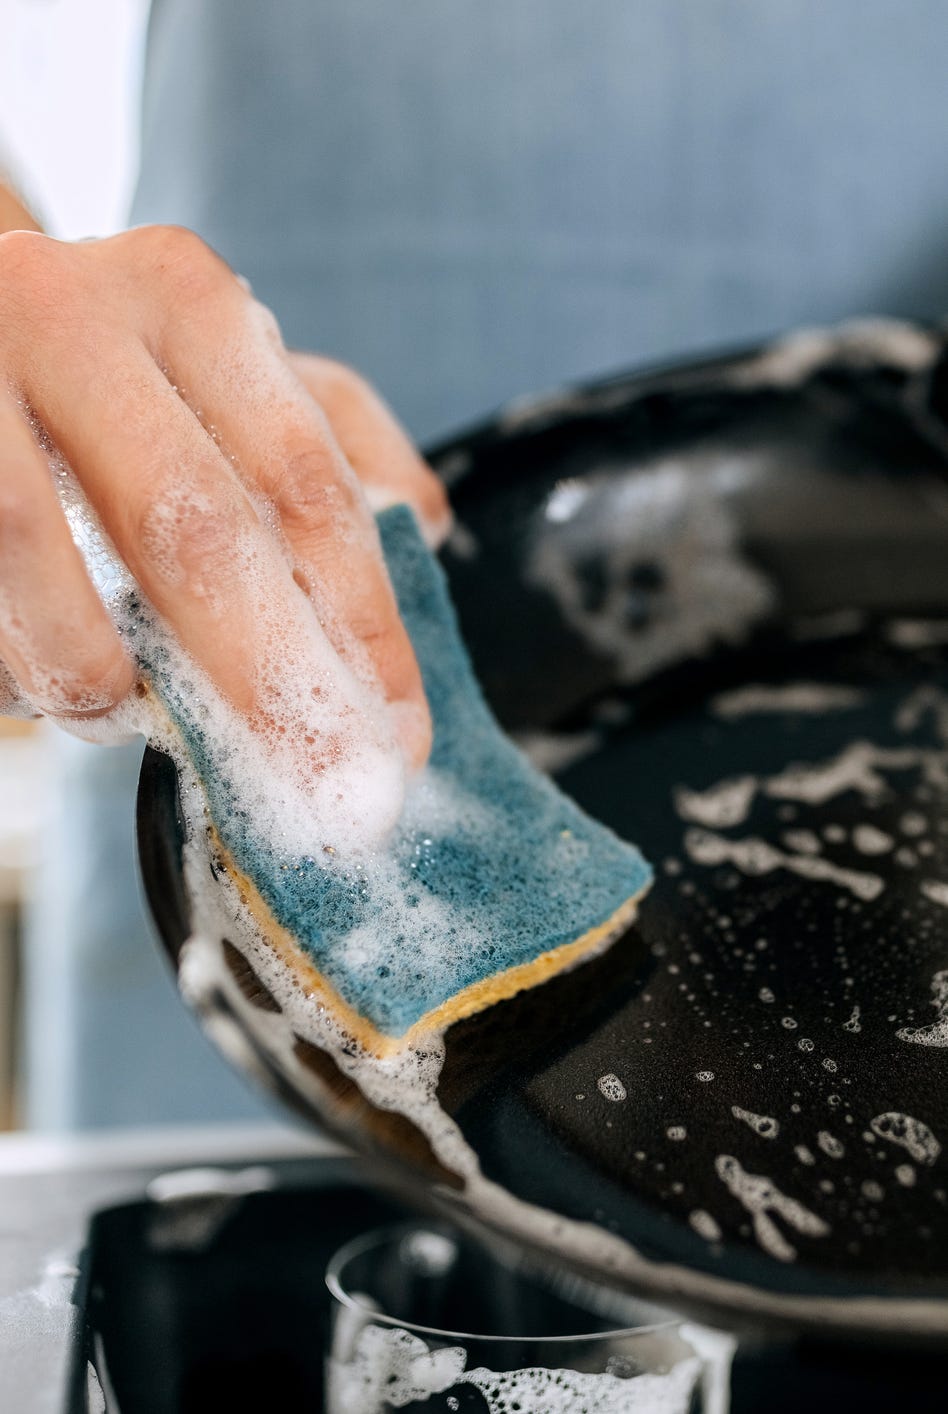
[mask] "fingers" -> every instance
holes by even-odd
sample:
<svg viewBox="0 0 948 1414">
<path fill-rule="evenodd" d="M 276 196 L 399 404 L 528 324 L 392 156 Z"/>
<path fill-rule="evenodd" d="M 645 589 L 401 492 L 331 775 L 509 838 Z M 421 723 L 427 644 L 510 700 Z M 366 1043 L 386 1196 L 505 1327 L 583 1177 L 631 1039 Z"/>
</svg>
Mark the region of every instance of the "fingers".
<svg viewBox="0 0 948 1414">
<path fill-rule="evenodd" d="M 287 355 L 296 374 L 327 415 L 338 442 L 365 489 L 370 505 L 377 510 L 401 502 L 412 506 L 428 544 L 433 548 L 441 544 L 451 528 L 451 512 L 444 486 L 425 463 L 390 410 L 371 385 L 343 364 L 312 354 L 291 352 Z"/>
<path fill-rule="evenodd" d="M 36 710 L 59 716 L 100 714 L 121 702 L 134 683 L 134 669 L 92 585 L 66 523 L 44 458 L 23 415 L 10 395 L 0 391 L 0 656 L 19 688 Z M 5 707 L 12 707 L 9 676 L 0 685 Z"/>
<path fill-rule="evenodd" d="M 422 764 L 430 749 L 430 720 L 415 655 L 399 615 L 369 507 L 324 415 L 289 368 L 271 316 L 241 293 L 242 305 L 233 309 L 230 327 L 224 330 L 185 325 L 172 334 L 165 355 L 175 379 L 199 405 L 203 416 L 248 481 L 272 502 L 296 563 L 296 578 L 315 604 L 328 635 L 342 657 L 377 680 L 389 701 L 398 705 L 398 730 L 411 763 Z"/>
<path fill-rule="evenodd" d="M 129 343 L 102 349 L 94 379 L 75 363 L 56 368 L 56 387 L 39 385 L 31 392 L 45 425 L 77 475 L 126 564 L 160 615 L 170 623 L 183 646 L 205 669 L 231 702 L 248 715 L 265 706 L 259 679 L 262 647 L 257 634 L 261 603 L 282 604 L 300 596 L 285 561 L 225 458 L 142 347 Z"/>
<path fill-rule="evenodd" d="M 333 701 L 360 701 L 372 717 L 362 680 L 384 688 L 410 759 L 421 763 L 430 748 L 430 725 L 418 667 L 399 616 L 365 496 L 321 408 L 291 368 L 274 322 L 205 245 L 189 232 L 153 228 L 75 247 L 24 233 L 0 237 L 0 359 L 75 473 L 134 577 L 183 645 L 238 708 L 262 721 L 288 683 L 279 658 L 311 662 Z M 12 397 L 0 409 L 0 656 L 34 704 L 52 713 L 106 711 L 132 684 L 133 672 L 73 545 L 45 460 Z M 367 480 L 378 490 L 375 467 L 386 461 L 397 491 L 416 505 L 431 531 L 444 512 L 442 494 L 386 410 L 356 379 L 316 359 L 306 375 L 327 400 Z M 324 700 L 320 719 L 327 731 L 331 715 Z"/>
</svg>

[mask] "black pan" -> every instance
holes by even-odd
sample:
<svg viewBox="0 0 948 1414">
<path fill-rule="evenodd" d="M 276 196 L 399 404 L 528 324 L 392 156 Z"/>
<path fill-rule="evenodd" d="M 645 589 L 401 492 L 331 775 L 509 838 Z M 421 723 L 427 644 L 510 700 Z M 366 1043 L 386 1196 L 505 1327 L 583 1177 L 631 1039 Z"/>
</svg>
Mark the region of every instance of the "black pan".
<svg viewBox="0 0 948 1414">
<path fill-rule="evenodd" d="M 528 1204 L 617 1235 L 630 1255 L 617 1268 L 573 1249 L 569 1259 L 620 1285 L 721 1322 L 948 1342 L 948 412 L 948 352 L 941 332 L 902 325 L 869 325 L 791 339 L 760 350 L 623 377 L 515 407 L 430 454 L 450 488 L 460 527 L 442 556 L 468 643 L 492 706 L 583 807 L 641 845 L 657 872 L 635 928 L 601 959 L 451 1029 L 438 1094 L 479 1156 L 485 1174 Z M 172 960 L 190 932 L 173 766 L 149 751 L 140 782 L 138 831 L 145 890 Z M 320 1118 L 390 1155 L 394 1172 L 429 1167 L 434 1201 L 465 1221 L 465 1205 L 409 1126 L 377 1123 L 351 1087 L 314 1055 L 325 1089 Z M 309 1113 L 314 1098 L 285 1083 L 258 1040 L 252 1043 L 272 1086 Z"/>
</svg>

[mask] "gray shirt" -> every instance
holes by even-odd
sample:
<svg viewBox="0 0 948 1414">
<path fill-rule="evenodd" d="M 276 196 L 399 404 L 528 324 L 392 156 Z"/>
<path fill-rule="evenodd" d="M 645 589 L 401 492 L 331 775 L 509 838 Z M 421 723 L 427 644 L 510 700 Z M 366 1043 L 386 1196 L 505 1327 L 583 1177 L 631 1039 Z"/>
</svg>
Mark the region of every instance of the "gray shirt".
<svg viewBox="0 0 948 1414">
<path fill-rule="evenodd" d="M 146 69 L 142 166 L 133 219 L 186 223 L 205 235 L 278 313 L 288 342 L 349 360 L 376 381 L 417 437 L 428 438 L 519 394 L 628 365 L 755 338 L 788 327 L 872 312 L 938 317 L 948 303 L 947 4 L 938 0 L 328 0 L 153 0 Z M 135 896 L 130 838 L 136 752 L 108 756 L 64 741 L 60 790 L 27 960 L 28 1116 L 45 1124 L 132 1122 L 245 1112 L 252 1104 L 188 1024 L 151 944 Z"/>
<path fill-rule="evenodd" d="M 429 437 L 521 393 L 642 361 L 752 338 L 794 325 L 871 312 L 931 315 L 948 303 L 948 164 L 945 160 L 948 6 L 938 0 L 421 0 L 154 0 L 147 71 L 142 175 L 134 212 L 136 220 L 175 220 L 194 226 L 249 278 L 282 321 L 286 339 L 352 361 L 377 382 L 418 437 Z"/>
</svg>

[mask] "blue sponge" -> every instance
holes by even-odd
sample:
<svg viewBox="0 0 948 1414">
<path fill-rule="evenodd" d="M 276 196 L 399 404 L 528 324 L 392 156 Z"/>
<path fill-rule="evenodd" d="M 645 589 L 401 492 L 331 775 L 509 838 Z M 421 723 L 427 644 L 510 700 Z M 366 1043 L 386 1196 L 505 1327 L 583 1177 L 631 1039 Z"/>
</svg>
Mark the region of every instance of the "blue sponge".
<svg viewBox="0 0 948 1414">
<path fill-rule="evenodd" d="M 218 750 L 154 664 L 153 678 L 203 781 L 224 865 L 236 876 L 270 942 L 359 1040 L 381 1054 L 415 1035 L 447 1024 L 548 978 L 605 946 L 627 926 L 652 874 L 639 852 L 586 815 L 535 769 L 500 729 L 483 699 L 464 648 L 441 568 L 425 547 L 410 510 L 398 506 L 378 517 L 382 543 L 402 615 L 419 659 L 435 728 L 430 771 L 453 791 L 463 808 L 427 821 L 417 807 L 395 828 L 385 865 L 401 892 L 402 908 L 385 911 L 364 879 L 312 858 L 290 861 L 256 831 Z M 431 945 L 431 917 L 442 921 L 436 948 Z"/>
</svg>

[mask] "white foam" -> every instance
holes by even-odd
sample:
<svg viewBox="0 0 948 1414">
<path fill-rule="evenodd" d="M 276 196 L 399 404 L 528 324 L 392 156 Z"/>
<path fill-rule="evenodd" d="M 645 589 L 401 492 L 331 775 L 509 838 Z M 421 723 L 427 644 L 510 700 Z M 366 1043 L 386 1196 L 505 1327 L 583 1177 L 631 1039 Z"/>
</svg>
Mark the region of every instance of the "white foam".
<svg viewBox="0 0 948 1414">
<path fill-rule="evenodd" d="M 851 743 L 836 756 L 824 762 L 793 765 L 766 780 L 764 787 L 766 795 L 775 798 L 819 805 L 851 789 L 873 803 L 886 793 L 887 784 L 880 771 L 920 768 L 926 779 L 938 784 L 947 784 L 946 766 L 948 761 L 944 752 L 880 747 L 868 741 L 856 741 Z"/>
<path fill-rule="evenodd" d="M 73 535 L 120 636 L 134 641 L 147 660 L 164 662 L 162 672 L 212 743 L 226 743 L 228 767 L 241 781 L 242 804 L 258 823 L 260 834 L 295 858 L 320 856 L 327 845 L 338 854 L 356 855 L 374 847 L 391 828 L 401 811 L 406 781 L 404 760 L 397 743 L 395 718 L 363 654 L 354 651 L 344 660 L 330 642 L 339 629 L 293 582 L 280 541 L 226 524 L 230 554 L 226 579 L 257 587 L 253 656 L 248 665 L 247 702 L 236 708 L 183 648 L 168 625 L 147 605 L 67 465 L 53 458 L 54 479 Z M 147 525 L 147 552 L 157 574 L 173 586 L 186 574 L 189 594 L 213 606 L 223 589 L 197 562 L 180 558 L 180 538 L 198 523 L 212 528 L 215 511 L 203 493 L 184 481 L 154 508 Z M 132 694 L 113 711 L 81 726 L 82 736 L 107 741 L 137 731 L 181 761 L 181 745 L 155 697 Z M 287 590 L 275 604 L 268 589 L 281 576 Z"/>
<path fill-rule="evenodd" d="M 772 1117 L 758 1114 L 735 1105 L 731 1109 L 732 1115 L 743 1122 L 760 1137 L 768 1139 L 774 1139 L 779 1135 L 780 1127 L 778 1120 Z"/>
<path fill-rule="evenodd" d="M 765 385 L 786 389 L 797 386 L 828 364 L 838 359 L 850 366 L 873 366 L 879 361 L 901 368 L 910 373 L 925 371 L 937 357 L 939 346 L 936 335 L 910 323 L 890 318 L 876 317 L 847 320 L 834 328 L 816 328 L 800 330 L 772 343 L 761 352 L 738 364 L 723 376 L 734 386 L 752 388 Z"/>
<path fill-rule="evenodd" d="M 861 1016 L 861 1009 L 858 1004 L 854 1004 L 850 1017 L 842 1025 L 842 1029 L 853 1034 L 859 1033 L 862 1029 L 860 1018 Z"/>
<path fill-rule="evenodd" d="M 931 684 L 925 684 L 913 690 L 899 705 L 894 718 L 896 728 L 904 734 L 917 730 L 927 715 L 931 717 L 938 739 L 944 743 L 948 743 L 948 697 L 943 690 Z"/>
<path fill-rule="evenodd" d="M 821 853 L 822 849 L 822 844 L 819 838 L 813 831 L 805 829 L 794 829 L 783 832 L 781 838 L 786 847 L 796 853 L 814 855 Z"/>
<path fill-rule="evenodd" d="M 779 1229 L 771 1216 L 775 1214 L 801 1235 L 817 1238 L 825 1236 L 830 1232 L 829 1226 L 798 1201 L 786 1195 L 768 1178 L 746 1172 L 735 1156 L 722 1154 L 714 1161 L 717 1175 L 750 1215 L 757 1242 L 768 1254 L 780 1261 L 791 1262 L 796 1259 L 796 1250 Z"/>
<path fill-rule="evenodd" d="M 599 731 L 564 732 L 523 731 L 511 733 L 517 744 L 537 769 L 550 774 L 563 770 L 592 754 L 602 742 Z"/>
<path fill-rule="evenodd" d="M 743 473 L 740 466 L 715 461 L 699 468 L 668 460 L 625 476 L 612 474 L 585 479 L 581 497 L 570 489 L 552 494 L 553 517 L 539 522 L 526 560 L 527 577 L 552 595 L 566 621 L 597 652 L 614 661 L 618 680 L 632 683 L 684 658 L 703 655 L 718 641 L 739 642 L 773 604 L 773 587 L 741 552 L 739 528 L 722 493 Z M 639 594 L 641 612 L 630 633 L 630 578 L 640 563 L 658 568 L 655 586 Z M 590 597 L 583 571 L 594 558 L 602 591 Z"/>
<path fill-rule="evenodd" d="M 855 708 L 865 699 L 857 689 L 828 684 L 801 681 L 780 685 L 750 684 L 718 695 L 711 700 L 710 709 L 715 715 L 727 720 L 735 720 L 744 716 L 771 713 L 818 714 Z"/>
<path fill-rule="evenodd" d="M 948 908 L 948 883 L 935 880 L 923 880 L 920 885 L 921 891 L 926 898 L 941 907 Z"/>
<path fill-rule="evenodd" d="M 684 786 L 677 787 L 674 792 L 674 802 L 680 818 L 711 828 L 729 827 L 742 823 L 746 818 L 757 789 L 757 779 L 751 775 L 722 781 L 704 791 L 691 790 Z"/>
<path fill-rule="evenodd" d="M 873 804 L 885 796 L 889 788 L 883 772 L 918 769 L 926 783 L 948 789 L 948 751 L 882 747 L 868 741 L 856 740 L 834 756 L 822 761 L 792 764 L 768 776 L 745 775 L 724 779 L 700 791 L 678 786 L 673 796 L 680 817 L 709 829 L 732 828 L 745 822 L 757 797 L 818 806 L 851 790 Z M 857 827 L 852 837 L 857 848 L 865 854 L 884 854 L 895 841 L 874 826 L 867 824 Z M 817 854 L 822 846 L 811 830 L 787 830 L 783 837 L 789 848 L 799 854 Z M 829 842 L 842 842 L 847 836 L 842 827 L 829 827 L 824 831 Z"/>
<path fill-rule="evenodd" d="M 894 846 L 894 838 L 870 823 L 857 825 L 852 832 L 853 845 L 859 852 L 869 855 L 879 855 L 889 852 Z"/>
<path fill-rule="evenodd" d="M 870 1120 L 870 1127 L 875 1134 L 891 1143 L 906 1149 L 912 1159 L 921 1164 L 932 1165 L 938 1157 L 942 1146 L 929 1127 L 923 1122 L 907 1114 L 891 1111 L 876 1116 Z"/>
<path fill-rule="evenodd" d="M 928 1025 L 914 1028 L 907 1027 L 899 1029 L 896 1033 L 898 1039 L 914 1044 L 934 1048 L 948 1048 L 948 970 L 939 970 L 933 975 L 931 983 L 931 1005 L 935 1008 L 936 1014 L 935 1020 Z M 946 892 L 945 906 L 948 906 L 948 887 L 940 885 Z"/>
<path fill-rule="evenodd" d="M 942 645 L 948 643 L 948 620 L 940 619 L 931 620 L 919 619 L 896 619 L 888 622 L 885 627 L 885 634 L 889 641 L 899 647 L 910 649 L 916 649 Z"/>
<path fill-rule="evenodd" d="M 820 1130 L 817 1137 L 817 1144 L 824 1154 L 836 1160 L 841 1159 L 845 1153 L 845 1147 L 842 1142 L 828 1131 Z"/>
<path fill-rule="evenodd" d="M 783 869 L 811 880 L 834 883 L 846 889 L 862 900 L 870 901 L 878 897 L 884 887 L 883 879 L 876 875 L 842 868 L 822 858 L 784 853 L 757 836 L 733 841 L 710 831 L 695 828 L 687 831 L 685 837 L 685 850 L 694 862 L 710 867 L 730 863 L 749 876 L 758 877 Z"/>
<path fill-rule="evenodd" d="M 468 1351 L 461 1345 L 438 1347 L 405 1329 L 368 1324 L 357 1335 L 342 1359 L 336 1353 L 329 1363 L 329 1414 L 379 1414 L 385 1409 L 427 1402 L 432 1396 L 466 1384 L 479 1391 L 490 1414 L 644 1414 L 687 1414 L 702 1371 L 701 1361 L 696 1355 L 681 1360 L 664 1373 L 617 1374 L 608 1369 L 595 1374 L 566 1368 L 531 1366 L 499 1372 L 480 1366 L 467 1370 Z M 618 1358 L 612 1362 L 617 1367 L 627 1363 Z"/>
<path fill-rule="evenodd" d="M 615 1102 L 623 1102 L 627 1097 L 627 1090 L 622 1081 L 615 1074 L 609 1073 L 599 1077 L 597 1084 L 600 1093 L 608 1100 Z"/>
<path fill-rule="evenodd" d="M 721 1241 L 723 1235 L 719 1224 L 710 1213 L 702 1209 L 695 1209 L 689 1215 L 689 1224 L 696 1233 L 707 1241 L 713 1243 Z"/>
</svg>

